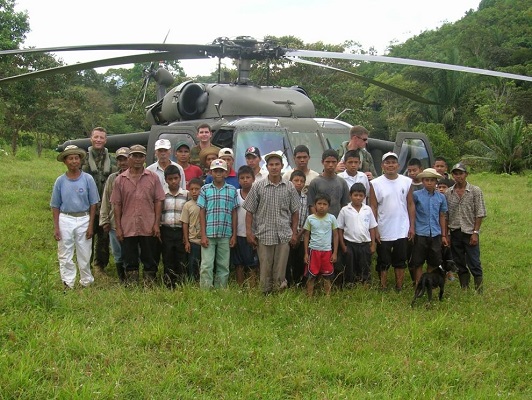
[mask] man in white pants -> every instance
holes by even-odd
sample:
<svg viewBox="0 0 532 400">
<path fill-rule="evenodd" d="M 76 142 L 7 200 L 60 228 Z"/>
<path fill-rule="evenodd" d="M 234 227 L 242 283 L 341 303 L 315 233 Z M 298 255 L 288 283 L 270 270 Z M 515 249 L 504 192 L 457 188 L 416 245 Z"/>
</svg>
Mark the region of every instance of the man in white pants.
<svg viewBox="0 0 532 400">
<path fill-rule="evenodd" d="M 80 284 L 85 287 L 90 285 L 94 280 L 90 267 L 90 260 L 92 248 L 93 226 L 97 205 L 100 200 L 96 184 L 91 175 L 81 171 L 81 164 L 86 155 L 85 151 L 72 145 L 66 147 L 62 153 L 58 155 L 57 160 L 64 163 L 67 167 L 67 172 L 57 178 L 54 185 L 50 204 L 53 213 L 54 227 L 54 237 L 58 243 L 58 256 L 61 276 L 65 289 L 73 289 L 76 277 L 76 266 L 73 260 L 75 250 L 80 274 Z"/>
</svg>

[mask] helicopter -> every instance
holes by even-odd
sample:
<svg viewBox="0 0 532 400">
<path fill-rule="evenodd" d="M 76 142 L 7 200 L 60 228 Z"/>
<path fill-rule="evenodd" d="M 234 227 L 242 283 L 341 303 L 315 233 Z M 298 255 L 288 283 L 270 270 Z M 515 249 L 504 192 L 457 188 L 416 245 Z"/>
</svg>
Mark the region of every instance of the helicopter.
<svg viewBox="0 0 532 400">
<path fill-rule="evenodd" d="M 532 77 L 481 69 L 415 60 L 378 56 L 293 49 L 283 47 L 271 40 L 260 41 L 248 36 L 241 36 L 234 39 L 218 38 L 208 45 L 174 44 L 107 44 L 9 50 L 0 51 L 0 56 L 14 54 L 90 50 L 145 50 L 149 53 L 110 58 L 35 71 L 25 74 L 0 79 L 0 84 L 36 77 L 100 67 L 131 63 L 175 59 L 231 58 L 237 61 L 238 77 L 235 82 L 206 84 L 189 80 L 169 89 L 173 82 L 173 76 L 162 67 L 155 68 L 153 63 L 146 75 L 144 87 L 151 78 L 157 83 L 157 102 L 146 107 L 146 118 L 152 127 L 149 131 L 108 136 L 107 147 L 112 152 L 123 146 L 142 144 L 148 149 L 147 163 L 155 162 L 154 146 L 157 139 L 169 139 L 173 147 L 178 143 L 186 142 L 191 146 L 195 145 L 197 127 L 205 123 L 209 124 L 213 133 L 212 144 L 221 148 L 228 147 L 233 149 L 235 156 L 235 165 L 245 165 L 245 149 L 252 146 L 259 148 L 262 154 L 280 150 L 283 154 L 284 169 L 289 169 L 294 165 L 293 150 L 297 145 L 305 145 L 309 148 L 311 157 L 309 167 L 321 171 L 321 153 L 327 149 L 336 149 L 342 156 L 351 125 L 338 119 L 341 114 L 333 119 L 316 117 L 315 107 L 306 91 L 301 86 L 285 87 L 256 85 L 250 80 L 251 61 L 287 59 L 295 63 L 301 63 L 334 70 L 416 101 L 430 104 L 434 103 L 416 94 L 348 71 L 311 61 L 306 58 L 329 58 L 402 64 L 480 74 L 518 80 L 532 81 Z M 421 160 L 424 167 L 432 166 L 434 160 L 430 142 L 424 133 L 398 132 L 395 142 L 369 138 L 367 149 L 375 160 L 380 160 L 383 154 L 391 150 L 399 155 L 400 168 L 403 172 L 409 159 L 415 157 Z M 88 138 L 67 141 L 57 147 L 60 152 L 68 145 L 73 144 L 85 149 L 91 145 Z M 375 166 L 380 174 L 380 163 L 376 161 Z"/>
</svg>

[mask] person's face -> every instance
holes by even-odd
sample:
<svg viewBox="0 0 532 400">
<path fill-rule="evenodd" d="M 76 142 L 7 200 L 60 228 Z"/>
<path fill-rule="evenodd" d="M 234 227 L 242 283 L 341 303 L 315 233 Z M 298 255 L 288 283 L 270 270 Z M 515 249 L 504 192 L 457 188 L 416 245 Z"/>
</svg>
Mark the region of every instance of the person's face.
<svg viewBox="0 0 532 400">
<path fill-rule="evenodd" d="M 169 161 L 170 154 L 170 150 L 168 149 L 159 149 L 155 151 L 158 161 L 164 163 Z"/>
<path fill-rule="evenodd" d="M 399 168 L 398 160 L 393 157 L 389 157 L 383 161 L 382 164 L 382 171 L 383 169 L 385 175 L 391 176 L 395 176 L 396 175 Z"/>
<path fill-rule="evenodd" d="M 353 205 L 353 206 L 357 206 L 357 207 L 362 205 L 365 198 L 366 197 L 364 193 L 360 192 L 354 192 L 350 194 L 351 201 Z"/>
<path fill-rule="evenodd" d="M 221 168 L 216 168 L 210 171 L 213 178 L 213 182 L 216 183 L 220 184 L 220 183 L 224 182 L 225 179 L 227 175 L 227 171 Z"/>
<path fill-rule="evenodd" d="M 305 185 L 306 179 L 300 176 L 295 176 L 292 180 L 292 182 L 297 191 L 300 192 L 302 191 Z"/>
<path fill-rule="evenodd" d="M 225 155 L 219 158 L 223 160 L 227 163 L 228 170 L 231 170 L 233 166 L 234 161 L 232 157 L 230 156 Z"/>
<path fill-rule="evenodd" d="M 439 160 L 435 162 L 433 167 L 439 174 L 444 175 L 446 172 L 447 174 L 447 164 L 443 161 Z"/>
<path fill-rule="evenodd" d="M 93 130 L 95 131 L 92 131 L 90 140 L 91 140 L 92 147 L 97 150 L 102 150 L 105 146 L 107 140 L 106 137 L 106 133 L 98 130 Z"/>
<path fill-rule="evenodd" d="M 176 151 L 176 158 L 179 163 L 187 163 L 189 160 L 190 156 L 190 152 L 189 148 L 185 146 L 180 146 Z"/>
<path fill-rule="evenodd" d="M 331 173 L 335 173 L 336 167 L 338 163 L 338 161 L 335 157 L 331 156 L 325 158 L 322 162 L 323 168 L 324 168 L 324 172 Z"/>
<path fill-rule="evenodd" d="M 267 163 L 267 168 L 270 176 L 272 177 L 276 177 L 280 176 L 283 164 L 282 163 L 280 159 L 276 157 L 270 157 Z"/>
<path fill-rule="evenodd" d="M 361 148 L 365 148 L 367 144 L 368 139 L 368 135 L 366 134 L 361 134 L 360 136 L 356 135 L 355 135 L 351 138 L 351 142 L 355 147 L 359 149 Z"/>
<path fill-rule="evenodd" d="M 296 169 L 305 170 L 307 169 L 308 164 L 310 157 L 306 152 L 299 152 L 294 155 L 296 165 Z"/>
<path fill-rule="evenodd" d="M 211 131 L 207 128 L 200 128 L 197 133 L 197 137 L 199 141 L 205 143 L 209 142 L 212 136 L 212 135 Z"/>
<path fill-rule="evenodd" d="M 79 155 L 77 154 L 73 154 L 66 156 L 63 161 L 69 170 L 74 171 L 79 169 L 81 165 L 81 159 Z"/>
<path fill-rule="evenodd" d="M 448 186 L 444 184 L 439 184 L 437 187 L 439 192 L 443 194 L 444 193 L 445 193 L 448 188 Z"/>
<path fill-rule="evenodd" d="M 191 197 L 195 202 L 199 196 L 201 186 L 196 184 L 191 184 L 189 187 L 189 192 Z"/>
<path fill-rule="evenodd" d="M 409 177 L 413 180 L 415 180 L 418 174 L 423 171 L 419 168 L 419 166 L 414 165 L 412 166 L 408 166 L 407 169 L 407 173 Z"/>
<path fill-rule="evenodd" d="M 316 200 L 315 207 L 317 214 L 321 215 L 325 215 L 328 211 L 329 207 L 329 203 L 325 200 L 323 199 L 321 199 L 317 201 Z"/>
<path fill-rule="evenodd" d="M 437 179 L 435 178 L 422 178 L 422 182 L 425 189 L 431 193 L 435 191 L 437 183 Z"/>
<path fill-rule="evenodd" d="M 127 169 L 128 167 L 128 158 L 124 156 L 118 156 L 117 158 L 116 156 L 117 168 L 121 171 L 123 171 Z"/>
<path fill-rule="evenodd" d="M 133 168 L 143 168 L 146 157 L 144 154 L 138 153 L 132 153 L 129 158 L 130 160 L 130 166 Z"/>
<path fill-rule="evenodd" d="M 243 173 L 245 174 L 240 174 L 238 178 L 241 188 L 244 189 L 249 190 L 251 187 L 254 181 L 254 177 L 251 175 L 247 173 Z"/>
<path fill-rule="evenodd" d="M 346 170 L 349 175 L 355 175 L 357 172 L 360 166 L 360 158 L 350 157 L 345 162 Z"/>
<path fill-rule="evenodd" d="M 179 189 L 180 185 L 181 178 L 179 174 L 173 174 L 165 177 L 165 180 L 168 185 L 168 188 L 173 191 L 177 191 Z"/>
<path fill-rule="evenodd" d="M 207 168 L 209 168 L 212 161 L 216 159 L 217 159 L 217 155 L 213 154 L 210 154 L 206 156 L 205 163 Z"/>
<path fill-rule="evenodd" d="M 246 160 L 246 164 L 254 170 L 258 168 L 260 164 L 260 158 L 254 155 L 250 154 L 248 156 L 247 154 L 245 158 Z"/>
<path fill-rule="evenodd" d="M 455 171 L 452 171 L 453 180 L 459 185 L 465 183 L 467 177 L 467 173 L 463 172 L 465 171 L 457 170 L 453 170 Z"/>
</svg>

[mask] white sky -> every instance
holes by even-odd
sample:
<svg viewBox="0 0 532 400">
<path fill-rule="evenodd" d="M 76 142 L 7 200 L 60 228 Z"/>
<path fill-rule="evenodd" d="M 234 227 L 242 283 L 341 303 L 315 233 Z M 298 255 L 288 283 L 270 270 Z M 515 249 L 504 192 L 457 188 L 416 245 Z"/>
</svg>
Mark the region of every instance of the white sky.
<svg viewBox="0 0 532 400">
<path fill-rule="evenodd" d="M 17 0 L 16 11 L 28 11 L 31 31 L 27 36 L 25 46 L 46 47 L 70 45 L 124 43 L 161 43 L 170 29 L 167 43 L 183 43 L 208 44 L 218 37 L 232 37 L 246 35 L 261 39 L 266 35 L 284 36 L 292 35 L 308 43 L 320 41 L 330 44 L 340 44 L 347 40 L 353 40 L 362 44 L 364 49 L 374 46 L 381 55 L 391 41 L 401 42 L 428 29 L 434 29 L 446 22 L 453 22 L 462 18 L 469 9 L 476 10 L 481 0 L 282 0 L 194 0 L 184 1 L 174 0 L 136 1 L 96 0 Z M 59 54 L 67 64 L 128 54 L 107 52 L 67 52 Z M 212 60 L 181 61 L 188 76 L 205 75 L 216 69 L 216 61 Z"/>
</svg>

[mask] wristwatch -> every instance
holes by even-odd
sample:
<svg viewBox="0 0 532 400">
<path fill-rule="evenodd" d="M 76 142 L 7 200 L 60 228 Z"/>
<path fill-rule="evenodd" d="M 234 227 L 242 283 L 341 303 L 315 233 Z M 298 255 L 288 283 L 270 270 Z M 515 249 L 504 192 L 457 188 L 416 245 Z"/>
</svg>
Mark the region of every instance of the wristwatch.
<svg viewBox="0 0 532 400">
<path fill-rule="evenodd" d="M 475 231 L 474 229 L 473 234 L 477 234 L 477 236 L 480 232 L 476 230 Z"/>
</svg>

